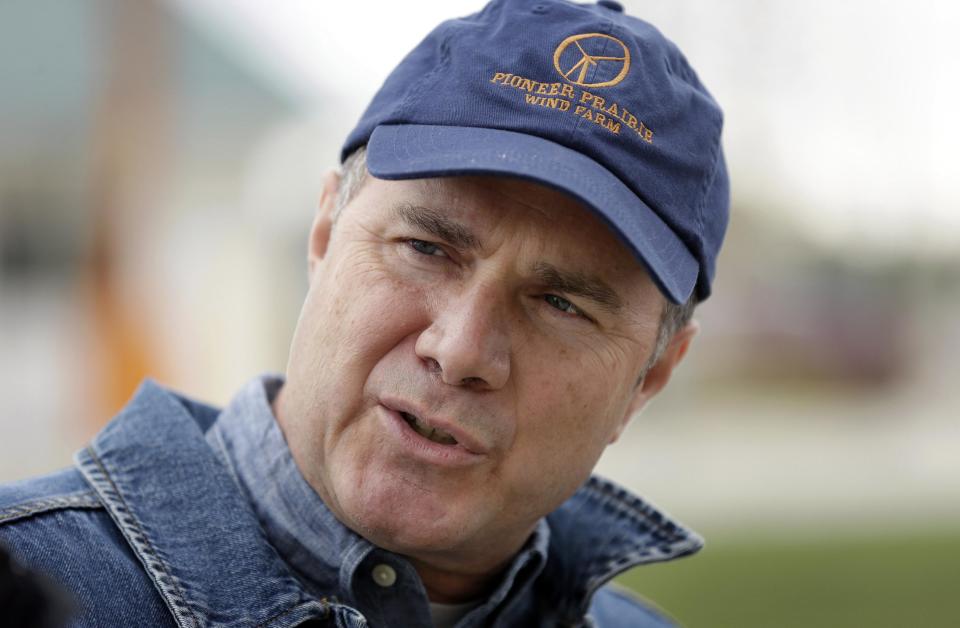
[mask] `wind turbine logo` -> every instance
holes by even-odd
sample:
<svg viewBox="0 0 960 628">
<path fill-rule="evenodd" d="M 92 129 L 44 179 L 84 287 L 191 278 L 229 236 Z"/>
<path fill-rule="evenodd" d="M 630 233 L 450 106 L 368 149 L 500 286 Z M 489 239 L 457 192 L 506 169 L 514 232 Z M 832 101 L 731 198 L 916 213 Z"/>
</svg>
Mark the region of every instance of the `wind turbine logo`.
<svg viewBox="0 0 960 628">
<path fill-rule="evenodd" d="M 598 33 L 587 33 L 569 36 L 556 48 L 553 58 L 555 69 L 564 79 L 579 86 L 596 88 L 616 85 L 624 79 L 630 67 L 630 51 L 622 41 L 612 36 Z"/>
</svg>

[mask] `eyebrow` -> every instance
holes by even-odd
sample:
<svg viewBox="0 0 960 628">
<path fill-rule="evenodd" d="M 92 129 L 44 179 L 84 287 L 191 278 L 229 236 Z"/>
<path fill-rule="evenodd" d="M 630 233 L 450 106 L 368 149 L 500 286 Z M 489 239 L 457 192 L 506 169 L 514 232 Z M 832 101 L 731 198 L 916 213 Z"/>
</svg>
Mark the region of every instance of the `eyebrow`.
<svg viewBox="0 0 960 628">
<path fill-rule="evenodd" d="M 441 211 L 425 207 L 405 203 L 394 206 L 394 213 L 401 220 L 409 225 L 415 226 L 457 248 L 467 250 L 476 250 L 481 248 L 480 241 L 468 228 L 444 215 Z"/>
<path fill-rule="evenodd" d="M 550 263 L 541 261 L 534 264 L 533 272 L 537 278 L 547 289 L 589 299 L 612 314 L 619 314 L 623 308 L 622 298 L 603 280 L 583 273 L 563 270 Z M 417 227 L 457 248 L 467 250 L 477 250 L 482 248 L 480 239 L 462 224 L 451 219 L 436 209 L 405 203 L 394 206 L 393 211 L 398 218 L 409 225 Z"/>
<path fill-rule="evenodd" d="M 601 279 L 577 272 L 564 271 L 546 262 L 537 262 L 532 269 L 538 278 L 548 289 L 579 296 L 589 299 L 612 314 L 617 314 L 623 309 L 623 303 L 618 294 L 605 282 Z"/>
</svg>

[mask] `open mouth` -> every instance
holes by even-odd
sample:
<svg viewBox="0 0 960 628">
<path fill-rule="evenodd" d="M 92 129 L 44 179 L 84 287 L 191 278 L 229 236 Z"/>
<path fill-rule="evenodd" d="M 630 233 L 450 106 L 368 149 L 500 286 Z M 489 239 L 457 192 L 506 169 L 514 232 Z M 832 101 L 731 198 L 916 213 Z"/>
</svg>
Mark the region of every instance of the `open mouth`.
<svg viewBox="0 0 960 628">
<path fill-rule="evenodd" d="M 423 422 L 413 414 L 402 412 L 398 412 L 411 428 L 420 435 L 433 442 L 444 445 L 455 445 L 459 442 L 453 436 L 441 429 L 432 427 Z"/>
</svg>

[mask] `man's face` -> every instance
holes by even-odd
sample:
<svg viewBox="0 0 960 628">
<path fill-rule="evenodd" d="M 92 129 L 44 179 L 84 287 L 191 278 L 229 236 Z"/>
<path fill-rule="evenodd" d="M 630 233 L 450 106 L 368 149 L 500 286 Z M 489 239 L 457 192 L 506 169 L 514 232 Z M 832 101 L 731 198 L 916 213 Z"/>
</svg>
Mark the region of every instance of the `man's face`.
<svg viewBox="0 0 960 628">
<path fill-rule="evenodd" d="M 645 401 L 644 387 L 635 385 L 654 345 L 663 299 L 640 265 L 597 217 L 567 195 L 528 182 L 490 177 L 387 181 L 369 178 L 331 227 L 329 193 L 310 237 L 310 286 L 293 341 L 286 383 L 277 404 L 277 415 L 300 471 L 342 522 L 378 545 L 420 559 L 483 568 L 516 552 L 540 517 L 556 508 L 584 482 L 606 445 L 616 438 L 631 412 Z"/>
</svg>

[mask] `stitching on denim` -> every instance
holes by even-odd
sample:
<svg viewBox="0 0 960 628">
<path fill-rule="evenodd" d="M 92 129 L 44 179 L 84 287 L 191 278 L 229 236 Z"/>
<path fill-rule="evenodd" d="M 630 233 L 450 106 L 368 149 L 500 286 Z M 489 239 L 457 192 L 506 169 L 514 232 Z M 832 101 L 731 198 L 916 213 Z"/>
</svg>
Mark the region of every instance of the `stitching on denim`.
<svg viewBox="0 0 960 628">
<path fill-rule="evenodd" d="M 22 518 L 55 510 L 68 509 L 94 509 L 103 508 L 104 506 L 97 497 L 95 492 L 91 490 L 83 490 L 63 495 L 33 500 L 14 506 L 0 510 L 0 524 L 9 523 Z"/>
<path fill-rule="evenodd" d="M 600 565 L 599 574 L 588 579 L 582 590 L 583 607 L 579 609 L 579 613 L 587 613 L 589 601 L 600 587 L 611 578 L 614 572 L 618 573 L 642 563 L 662 562 L 670 559 L 683 557 L 694 552 L 702 545 L 702 541 L 698 535 L 674 522 L 656 508 L 639 497 L 626 493 L 624 489 L 606 480 L 592 476 L 583 488 L 602 503 L 609 506 L 638 523 L 650 526 L 650 534 L 658 540 L 663 539 L 661 543 L 655 544 L 652 550 L 646 549 L 629 552 Z M 665 545 L 669 546 L 668 552 L 660 549 Z"/>
<path fill-rule="evenodd" d="M 92 447 L 85 450 L 96 467 L 90 468 L 89 460 L 81 463 L 89 475 L 92 483 L 99 488 L 104 502 L 111 506 L 108 511 L 126 539 L 137 551 L 155 585 L 161 593 L 178 622 L 182 625 L 201 626 L 200 622 L 187 603 L 186 598 L 178 580 L 150 544 L 149 539 L 139 522 L 133 515 L 116 485 Z M 122 520 L 121 515 L 129 517 L 129 523 Z M 193 623 L 185 624 L 186 619 Z M 135 528 L 132 532 L 127 527 Z"/>
<path fill-rule="evenodd" d="M 620 573 L 638 565 L 660 562 L 689 555 L 699 547 L 698 539 L 691 537 L 682 543 L 673 544 L 674 553 L 663 553 L 659 556 L 647 554 L 643 552 L 630 552 L 604 566 L 602 575 L 594 576 L 588 580 L 582 590 L 582 605 L 578 613 L 586 613 L 589 609 L 590 602 L 598 589 L 611 579 L 616 574 L 611 572 L 612 563 L 622 564 L 622 568 L 615 573 Z"/>
<path fill-rule="evenodd" d="M 639 497 L 631 496 L 629 500 L 618 494 L 624 490 L 609 482 L 592 477 L 584 488 L 605 503 L 613 507 L 619 512 L 630 517 L 635 521 L 646 523 L 652 528 L 652 532 L 659 532 L 667 542 L 677 542 L 690 539 L 695 535 L 670 519 L 656 508 Z"/>
<path fill-rule="evenodd" d="M 257 625 L 257 628 L 262 628 L 269 625 L 272 622 L 280 620 L 285 616 L 312 604 L 313 602 L 309 602 L 305 604 L 299 603 L 293 607 L 278 613 L 266 619 Z M 320 604 L 322 614 L 321 616 L 309 619 L 325 619 L 329 616 L 330 610 L 330 604 L 324 599 L 315 602 Z"/>
</svg>

